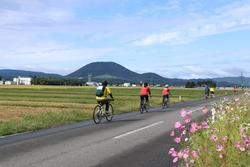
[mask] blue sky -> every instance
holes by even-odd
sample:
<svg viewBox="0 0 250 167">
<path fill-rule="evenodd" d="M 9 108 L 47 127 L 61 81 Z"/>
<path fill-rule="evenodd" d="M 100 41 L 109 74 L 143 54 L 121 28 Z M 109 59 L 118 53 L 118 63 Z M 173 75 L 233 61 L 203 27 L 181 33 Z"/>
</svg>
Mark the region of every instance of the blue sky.
<svg viewBox="0 0 250 167">
<path fill-rule="evenodd" d="M 250 0 L 223 0 L 217 1 L 203 0 L 81 0 L 0 0 L 0 68 L 29 70 L 63 74 L 67 74 L 91 62 L 100 61 L 114 61 L 132 70 L 140 73 L 147 72 L 155 72 L 163 76 L 173 78 L 199 78 L 233 76 L 239 76 L 241 71 L 246 76 L 250 76 Z"/>
</svg>

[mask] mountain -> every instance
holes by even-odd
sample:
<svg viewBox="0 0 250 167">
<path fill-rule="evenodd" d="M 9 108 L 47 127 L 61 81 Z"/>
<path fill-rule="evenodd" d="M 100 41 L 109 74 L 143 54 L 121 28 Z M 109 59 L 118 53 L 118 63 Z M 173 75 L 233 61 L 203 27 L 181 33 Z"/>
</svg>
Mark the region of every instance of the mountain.
<svg viewBox="0 0 250 167">
<path fill-rule="evenodd" d="M 171 79 L 165 78 L 157 74 L 153 73 L 146 73 L 140 74 L 132 71 L 116 63 L 112 62 L 95 62 L 93 63 L 87 64 L 87 65 L 68 75 L 65 77 L 74 78 L 81 78 L 85 80 L 87 80 L 89 73 L 92 76 L 93 80 L 97 81 L 101 81 L 105 79 L 108 79 L 109 81 L 118 82 L 127 82 L 138 83 L 142 81 L 143 82 L 156 83 L 162 84 L 167 83 L 177 85 L 184 85 L 186 81 L 187 80 L 175 79 Z"/>
<path fill-rule="evenodd" d="M 126 78 L 135 78 L 139 76 L 139 74 L 129 70 L 126 68 L 116 63 L 112 62 L 95 62 L 87 65 L 68 75 L 67 76 L 67 77 L 74 78 L 82 78 L 87 79 L 89 74 L 91 74 L 93 78 L 101 79 L 105 78 L 124 79 L 126 80 Z"/>
<path fill-rule="evenodd" d="M 213 78 L 214 81 L 219 82 L 225 82 L 230 83 L 236 85 L 241 85 L 241 78 L 240 76 L 238 77 L 229 77 L 217 78 Z M 250 86 L 250 78 L 248 77 L 242 77 L 243 85 L 248 86 Z"/>
<path fill-rule="evenodd" d="M 40 72 L 34 72 L 30 71 L 18 70 L 5 69 L 1 69 L 0 72 L 0 76 L 4 78 L 5 79 L 11 79 L 12 81 L 12 78 L 20 76 L 25 77 L 36 77 L 34 76 L 41 77 L 46 77 L 59 78 L 63 77 L 63 76 L 56 74 L 51 74 Z"/>
<path fill-rule="evenodd" d="M 150 83 L 155 83 L 166 84 L 166 83 L 170 85 L 186 85 L 184 84 L 188 81 L 187 80 L 181 79 L 170 78 L 166 78 L 154 73 L 144 73 L 140 75 L 140 80 L 143 81 Z"/>
</svg>

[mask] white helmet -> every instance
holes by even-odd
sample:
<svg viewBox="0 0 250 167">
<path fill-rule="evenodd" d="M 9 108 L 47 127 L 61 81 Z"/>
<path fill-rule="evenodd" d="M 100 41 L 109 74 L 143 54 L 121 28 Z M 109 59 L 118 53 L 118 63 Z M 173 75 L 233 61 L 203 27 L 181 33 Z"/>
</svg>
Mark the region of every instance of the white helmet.
<svg viewBox="0 0 250 167">
<path fill-rule="evenodd" d="M 166 83 L 165 87 L 169 87 L 168 83 L 167 85 Z"/>
</svg>

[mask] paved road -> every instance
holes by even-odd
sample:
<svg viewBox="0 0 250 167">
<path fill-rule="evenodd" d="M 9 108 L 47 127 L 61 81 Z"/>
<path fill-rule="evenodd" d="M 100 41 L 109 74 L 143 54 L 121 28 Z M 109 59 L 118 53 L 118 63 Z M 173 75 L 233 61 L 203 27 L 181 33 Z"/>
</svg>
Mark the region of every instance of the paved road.
<svg viewBox="0 0 250 167">
<path fill-rule="evenodd" d="M 173 105 L 165 113 L 160 109 L 154 109 L 145 114 L 139 114 L 139 112 L 135 112 L 116 116 L 113 122 L 95 125 L 90 121 L 75 124 L 51 129 L 47 129 L 31 133 L 22 134 L 0 138 L 0 167 L 83 167 L 96 166 L 100 167 L 125 166 L 135 167 L 143 166 L 147 167 L 158 166 L 172 166 L 171 162 L 167 154 L 169 148 L 175 145 L 169 135 L 175 121 L 180 120 L 179 112 L 182 108 L 186 108 L 196 110 L 204 106 L 214 102 L 211 100 L 196 101 L 181 103 Z M 200 118 L 203 114 L 197 111 L 193 114 L 195 118 Z M 217 98 L 212 100 L 218 100 Z"/>
</svg>

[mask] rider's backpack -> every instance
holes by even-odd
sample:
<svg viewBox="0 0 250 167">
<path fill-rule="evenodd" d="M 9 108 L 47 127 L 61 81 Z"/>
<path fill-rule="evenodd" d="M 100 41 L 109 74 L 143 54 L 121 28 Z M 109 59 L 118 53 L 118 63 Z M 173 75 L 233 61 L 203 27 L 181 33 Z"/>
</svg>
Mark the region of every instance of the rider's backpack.
<svg viewBox="0 0 250 167">
<path fill-rule="evenodd" d="M 98 86 L 96 90 L 96 96 L 98 97 L 102 97 L 104 94 L 103 86 Z"/>
</svg>

